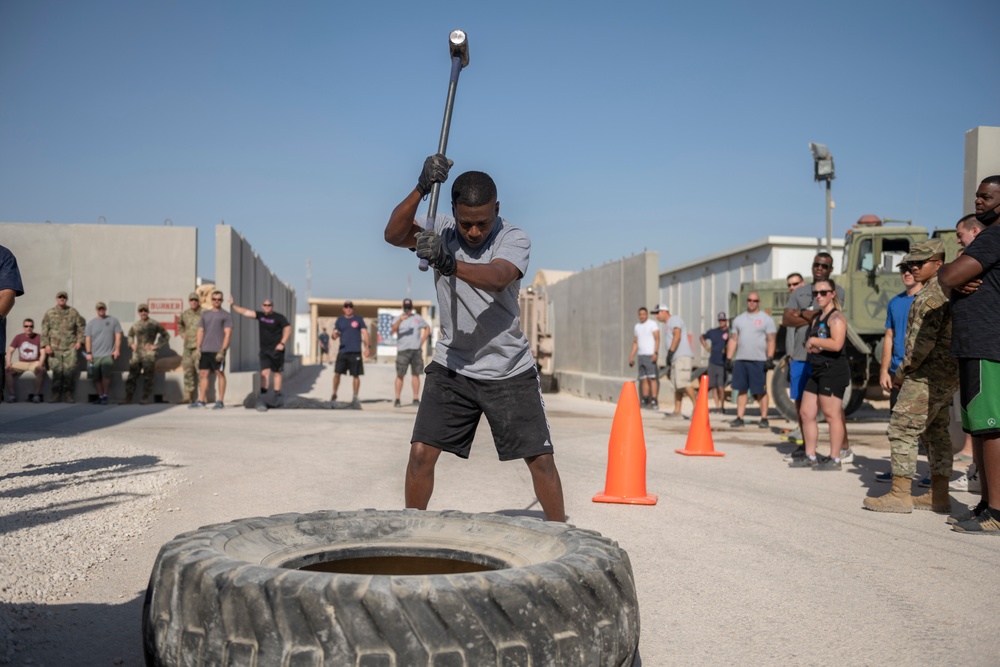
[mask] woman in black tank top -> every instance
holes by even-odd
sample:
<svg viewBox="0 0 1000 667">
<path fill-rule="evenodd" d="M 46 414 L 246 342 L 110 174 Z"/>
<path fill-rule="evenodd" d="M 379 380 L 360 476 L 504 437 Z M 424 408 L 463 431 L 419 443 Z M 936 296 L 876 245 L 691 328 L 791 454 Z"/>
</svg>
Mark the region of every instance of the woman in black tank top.
<svg viewBox="0 0 1000 667">
<path fill-rule="evenodd" d="M 810 324 L 806 346 L 812 374 L 805 387 L 801 405 L 803 435 L 808 462 L 816 458 L 818 470 L 837 470 L 841 468 L 839 457 L 842 448 L 846 448 L 844 416 L 841 401 L 850 382 L 850 370 L 845 351 L 847 330 L 847 323 L 841 311 L 834 280 L 824 280 L 814 283 L 812 295 L 821 312 Z M 820 409 L 826 419 L 830 433 L 830 457 L 816 457 L 818 439 L 818 424 L 816 418 Z"/>
</svg>

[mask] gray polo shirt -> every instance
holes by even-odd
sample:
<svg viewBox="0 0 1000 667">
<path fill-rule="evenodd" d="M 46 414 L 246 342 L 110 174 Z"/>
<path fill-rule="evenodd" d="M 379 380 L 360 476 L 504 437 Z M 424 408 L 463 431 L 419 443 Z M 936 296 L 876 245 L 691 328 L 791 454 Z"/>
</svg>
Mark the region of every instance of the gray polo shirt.
<svg viewBox="0 0 1000 667">
<path fill-rule="evenodd" d="M 85 327 L 85 336 L 91 338 L 91 353 L 93 357 L 110 357 L 114 351 L 115 333 L 122 334 L 123 330 L 118 319 L 109 315 L 103 318 L 97 317 L 89 321 Z"/>
</svg>

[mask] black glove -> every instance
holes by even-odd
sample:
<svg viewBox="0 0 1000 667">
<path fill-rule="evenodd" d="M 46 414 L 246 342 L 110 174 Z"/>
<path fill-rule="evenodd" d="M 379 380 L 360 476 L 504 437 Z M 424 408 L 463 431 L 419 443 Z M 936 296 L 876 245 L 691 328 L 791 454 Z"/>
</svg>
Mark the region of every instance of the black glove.
<svg viewBox="0 0 1000 667">
<path fill-rule="evenodd" d="M 765 363 L 765 369 L 768 370 L 773 370 L 775 367 L 775 363 L 773 357 L 767 357 Z"/>
<path fill-rule="evenodd" d="M 444 276 L 450 276 L 454 274 L 457 267 L 457 263 L 452 253 L 448 251 L 442 239 L 436 232 L 427 230 L 419 233 L 415 236 L 416 244 L 415 248 L 417 257 L 421 259 L 427 259 L 428 263 Z"/>
<path fill-rule="evenodd" d="M 453 165 L 453 161 L 440 154 L 436 154 L 426 158 L 422 171 L 418 179 L 417 189 L 423 197 L 429 194 L 434 183 L 443 183 L 447 181 L 450 167 Z"/>
<path fill-rule="evenodd" d="M 728 373 L 732 373 L 734 363 L 732 359 L 727 358 L 724 363 L 725 371 Z"/>
<path fill-rule="evenodd" d="M 669 349 L 666 355 L 666 366 L 668 367 L 672 366 L 672 362 L 674 357 L 675 352 Z"/>
</svg>

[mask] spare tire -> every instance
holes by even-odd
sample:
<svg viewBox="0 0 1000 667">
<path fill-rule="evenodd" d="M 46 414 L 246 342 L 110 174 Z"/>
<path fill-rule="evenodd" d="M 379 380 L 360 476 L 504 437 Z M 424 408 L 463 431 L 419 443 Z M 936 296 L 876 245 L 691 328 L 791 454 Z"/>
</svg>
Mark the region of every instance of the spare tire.
<svg viewBox="0 0 1000 667">
<path fill-rule="evenodd" d="M 363 510 L 347 512 L 328 511 L 237 520 L 182 534 L 161 548 L 146 591 L 142 622 L 147 666 L 202 665 L 356 665 L 385 666 L 571 665 L 632 666 L 639 640 L 639 611 L 628 553 L 599 533 L 537 519 L 449 511 L 441 512 Z"/>
</svg>

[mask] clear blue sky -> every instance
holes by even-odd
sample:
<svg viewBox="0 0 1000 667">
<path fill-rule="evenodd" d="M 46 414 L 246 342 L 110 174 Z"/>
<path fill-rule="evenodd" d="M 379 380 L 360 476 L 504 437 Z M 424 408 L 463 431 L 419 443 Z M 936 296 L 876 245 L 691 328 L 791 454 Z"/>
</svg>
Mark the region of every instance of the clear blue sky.
<svg viewBox="0 0 1000 667">
<path fill-rule="evenodd" d="M 404 295 L 410 278 L 414 298 L 433 298 L 431 275 L 418 272 L 413 254 L 385 245 L 381 234 L 389 212 L 414 185 L 424 157 L 436 149 L 448 82 L 447 34 L 455 27 L 468 32 L 472 59 L 460 80 L 449 150 L 457 171 L 484 169 L 498 182 L 503 216 L 527 230 L 534 244 L 527 280 L 540 268 L 579 270 L 648 249 L 659 251 L 661 268 L 770 234 L 825 235 L 824 192 L 813 180 L 807 141 L 827 143 L 836 160 L 834 232 L 838 237 L 863 213 L 906 219 L 928 226 L 950 226 L 961 214 L 964 132 L 978 125 L 1000 125 L 1000 85 L 995 78 L 997 4 L 988 0 L 788 2 L 181 2 L 2 0 L 0 4 L 0 221 L 136 224 L 198 226 L 200 274 L 214 274 L 214 227 L 222 218 L 246 237 L 274 271 L 305 297 L 307 257 L 313 264 L 312 296 L 395 299 Z"/>
</svg>

